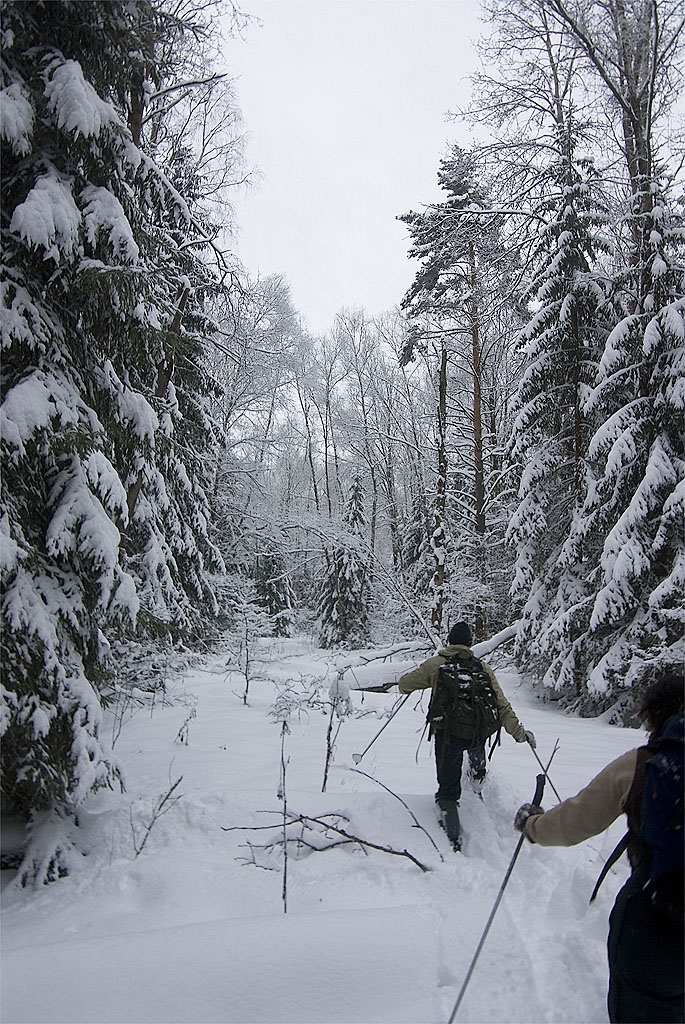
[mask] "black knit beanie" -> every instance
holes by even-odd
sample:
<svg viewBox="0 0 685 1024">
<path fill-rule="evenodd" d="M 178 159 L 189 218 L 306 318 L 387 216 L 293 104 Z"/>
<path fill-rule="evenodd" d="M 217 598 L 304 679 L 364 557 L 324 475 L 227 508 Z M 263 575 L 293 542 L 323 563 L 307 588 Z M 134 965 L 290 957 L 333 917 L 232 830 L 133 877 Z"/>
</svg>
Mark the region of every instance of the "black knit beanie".
<svg viewBox="0 0 685 1024">
<path fill-rule="evenodd" d="M 451 628 L 448 637 L 448 644 L 453 645 L 457 644 L 471 647 L 473 639 L 471 630 L 467 622 L 461 621 L 454 624 Z"/>
</svg>

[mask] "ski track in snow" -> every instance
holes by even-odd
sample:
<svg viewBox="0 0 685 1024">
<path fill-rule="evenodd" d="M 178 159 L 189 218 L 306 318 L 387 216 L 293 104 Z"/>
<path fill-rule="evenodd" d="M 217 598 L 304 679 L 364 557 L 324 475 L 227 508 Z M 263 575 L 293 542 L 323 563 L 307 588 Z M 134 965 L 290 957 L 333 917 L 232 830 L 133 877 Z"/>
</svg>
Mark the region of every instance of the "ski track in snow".
<svg viewBox="0 0 685 1024">
<path fill-rule="evenodd" d="M 325 793 L 321 792 L 329 715 L 317 709 L 292 714 L 285 742 L 287 806 L 290 811 L 315 816 L 339 811 L 350 819 L 342 828 L 373 842 L 410 852 L 432 870 L 424 874 L 408 859 L 350 845 L 288 858 L 288 914 L 283 914 L 281 853 L 256 852 L 263 869 L 249 864 L 248 841 L 259 844 L 279 832 L 222 831 L 222 827 L 266 825 L 279 822 L 280 725 L 268 717 L 277 693 L 274 682 L 319 676 L 324 699 L 335 672 L 324 678 L 334 656 L 300 640 L 265 642 L 265 679 L 252 681 L 247 707 L 240 701 L 244 685 L 221 653 L 173 684 L 171 705 L 140 711 L 126 723 L 114 749 L 126 768 L 127 792 L 97 794 L 87 803 L 81 822 L 86 857 L 77 873 L 36 893 L 17 890 L 9 878 L 3 893 L 3 1024 L 114 1024 L 159 1022 L 260 1024 L 430 1024 L 448 1019 L 519 839 L 511 824 L 519 804 L 531 800 L 539 767 L 530 749 L 503 734 L 480 801 L 465 785 L 460 811 L 464 838 L 463 856 L 453 854 L 435 818 L 433 748 L 421 737 L 427 700 L 412 696 L 358 766 L 401 797 L 438 846 L 443 859 L 396 798 L 353 769 L 352 753 L 362 751 L 386 719 L 398 696 L 352 693 L 354 708 L 369 713 L 343 720 Z M 592 908 L 587 902 L 602 864 L 624 830 L 622 818 L 606 833 L 572 849 L 543 849 L 524 843 L 456 1019 L 473 1024 L 605 1021 L 607 915 L 628 868 L 622 863 L 613 868 Z M 535 733 L 542 762 L 561 741 L 549 774 L 562 797 L 573 795 L 611 759 L 644 741 L 644 733 L 568 716 L 535 700 L 512 671 L 491 662 L 518 716 Z M 155 801 L 180 774 L 182 799 L 154 825 L 142 854 L 135 859 L 133 831 L 140 842 Z M 399 660 L 354 669 L 359 684 L 395 679 L 413 663 Z M 175 742 L 184 722 L 188 729 L 188 745 Z M 549 785 L 542 804 L 550 807 L 556 800 Z"/>
</svg>

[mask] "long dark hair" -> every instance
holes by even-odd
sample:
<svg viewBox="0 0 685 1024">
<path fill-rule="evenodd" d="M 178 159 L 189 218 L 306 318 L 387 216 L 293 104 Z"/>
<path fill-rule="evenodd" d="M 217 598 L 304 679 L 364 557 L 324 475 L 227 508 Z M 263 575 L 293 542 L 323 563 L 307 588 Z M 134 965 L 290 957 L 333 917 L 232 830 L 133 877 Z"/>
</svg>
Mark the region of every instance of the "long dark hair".
<svg viewBox="0 0 685 1024">
<path fill-rule="evenodd" d="M 647 725 L 651 733 L 658 735 L 668 719 L 675 715 L 683 715 L 685 706 L 685 676 L 681 670 L 671 669 L 664 672 L 647 686 L 639 706 L 639 714 L 641 718 Z"/>
</svg>

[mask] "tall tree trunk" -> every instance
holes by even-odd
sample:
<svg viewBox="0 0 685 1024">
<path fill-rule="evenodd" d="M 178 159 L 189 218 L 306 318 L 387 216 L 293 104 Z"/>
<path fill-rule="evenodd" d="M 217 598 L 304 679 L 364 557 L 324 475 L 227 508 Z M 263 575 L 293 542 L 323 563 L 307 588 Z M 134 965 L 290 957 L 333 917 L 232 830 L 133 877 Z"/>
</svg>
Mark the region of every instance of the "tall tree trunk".
<svg viewBox="0 0 685 1024">
<path fill-rule="evenodd" d="M 392 428 L 390 416 L 389 415 L 386 430 L 388 439 L 383 449 L 385 458 L 384 463 L 385 486 L 388 502 L 388 515 L 391 537 L 393 564 L 394 569 L 402 573 L 404 566 L 398 524 L 398 513 L 393 452 L 393 448 L 390 439 Z"/>
<path fill-rule="evenodd" d="M 148 67 L 142 66 L 136 81 L 132 82 L 130 90 L 130 98 L 128 114 L 128 122 L 134 144 L 139 147 L 141 142 L 143 122 L 146 102 L 145 81 L 149 71 Z M 146 36 L 142 41 L 142 49 L 146 59 L 153 63 L 155 40 L 150 36 Z"/>
<path fill-rule="evenodd" d="M 484 535 L 486 527 L 485 512 L 485 496 L 483 454 L 481 380 L 481 361 L 479 327 L 479 311 L 476 296 L 477 272 L 475 254 L 473 243 L 469 241 L 469 255 L 471 279 L 471 325 L 472 347 L 473 385 L 474 464 L 475 520 L 475 528 L 478 535 Z"/>
<path fill-rule="evenodd" d="M 431 519 L 427 499 L 427 491 L 421 434 L 416 421 L 411 395 L 411 390 L 405 367 L 401 366 L 404 386 L 404 391 L 410 415 L 411 433 L 415 454 L 410 460 L 415 469 L 415 477 L 419 486 L 422 518 L 424 523 L 427 542 L 431 543 Z"/>
<path fill-rule="evenodd" d="M 323 413 L 317 406 L 322 429 L 322 437 L 324 464 L 324 477 L 329 520 L 332 519 L 332 502 L 329 459 L 329 444 L 328 397 L 325 403 L 327 403 Z"/>
<path fill-rule="evenodd" d="M 447 351 L 444 333 L 441 337 L 441 351 L 438 388 L 437 431 L 437 453 L 438 467 L 431 546 L 434 554 L 434 573 L 432 583 L 432 592 L 431 623 L 436 633 L 441 631 L 444 606 L 445 590 L 446 536 L 445 526 L 446 486 L 448 465 L 447 458 L 446 435 L 447 399 Z"/>
<path fill-rule="evenodd" d="M 573 483 L 575 500 L 579 501 L 582 494 L 583 484 L 582 466 L 585 453 L 583 439 L 583 422 L 580 386 L 582 351 L 577 310 L 574 306 L 572 319 L 574 348 L 573 369 L 573 453 L 574 479 Z"/>
<path fill-rule="evenodd" d="M 299 384 L 296 384 L 296 388 L 305 426 L 306 438 L 306 457 L 310 472 L 312 482 L 312 486 L 316 511 L 320 512 L 320 501 L 313 456 L 313 442 L 309 411 L 309 406 L 300 388 Z"/>
</svg>

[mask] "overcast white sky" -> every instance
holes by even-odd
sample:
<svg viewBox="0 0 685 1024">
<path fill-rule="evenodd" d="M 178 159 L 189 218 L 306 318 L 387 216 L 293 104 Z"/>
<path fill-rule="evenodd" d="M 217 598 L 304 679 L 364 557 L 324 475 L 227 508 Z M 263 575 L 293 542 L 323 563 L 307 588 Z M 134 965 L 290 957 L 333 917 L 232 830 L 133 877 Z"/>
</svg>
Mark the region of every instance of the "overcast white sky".
<svg viewBox="0 0 685 1024">
<path fill-rule="evenodd" d="M 441 197 L 436 181 L 439 160 L 452 140 L 468 144 L 467 129 L 447 120 L 446 112 L 468 102 L 468 75 L 477 65 L 472 43 L 481 32 L 477 0 L 243 0 L 242 9 L 262 20 L 248 28 L 244 39 L 228 40 L 225 50 L 227 71 L 238 78 L 237 95 L 248 134 L 247 162 L 258 166 L 262 176 L 258 187 L 237 204 L 238 254 L 251 275 L 282 273 L 290 283 L 294 304 L 313 333 L 327 331 L 341 307 L 362 306 L 372 315 L 397 305 L 412 281 L 415 268 L 407 257 L 407 230 L 395 217 Z"/>
</svg>

